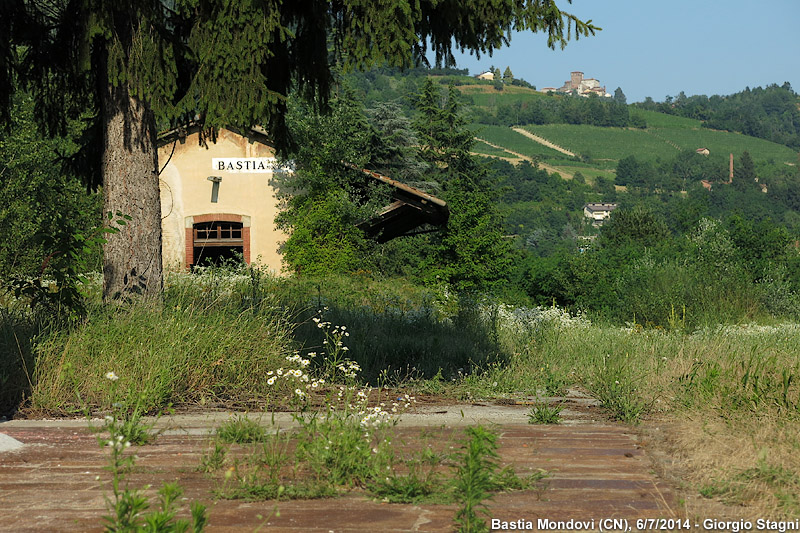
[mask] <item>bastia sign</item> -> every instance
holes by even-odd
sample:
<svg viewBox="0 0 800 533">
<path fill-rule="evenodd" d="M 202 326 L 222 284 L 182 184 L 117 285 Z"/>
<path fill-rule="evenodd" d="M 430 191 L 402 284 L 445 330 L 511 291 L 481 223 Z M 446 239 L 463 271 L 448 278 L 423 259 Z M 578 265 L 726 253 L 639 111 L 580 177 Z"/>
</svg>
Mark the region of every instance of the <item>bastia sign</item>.
<svg viewBox="0 0 800 533">
<path fill-rule="evenodd" d="M 282 162 L 273 157 L 262 157 L 260 158 L 212 158 L 212 169 L 217 172 L 240 173 L 269 173 L 290 171 L 293 170 L 290 162 Z"/>
</svg>

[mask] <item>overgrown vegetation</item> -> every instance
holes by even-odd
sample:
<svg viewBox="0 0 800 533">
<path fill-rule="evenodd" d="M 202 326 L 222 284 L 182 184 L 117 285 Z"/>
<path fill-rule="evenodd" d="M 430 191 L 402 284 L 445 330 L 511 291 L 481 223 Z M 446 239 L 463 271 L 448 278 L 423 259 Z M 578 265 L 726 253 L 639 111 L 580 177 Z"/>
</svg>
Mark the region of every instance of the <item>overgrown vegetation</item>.
<svg viewBox="0 0 800 533">
<path fill-rule="evenodd" d="M 112 415 L 108 415 L 99 431 L 98 441 L 101 446 L 109 450 L 109 463 L 106 469 L 111 473 L 110 494 L 105 496 L 106 504 L 110 514 L 104 517 L 106 531 L 125 531 L 184 532 L 190 529 L 194 532 L 203 532 L 207 521 L 206 507 L 195 501 L 190 504 L 191 520 L 177 517 L 183 491 L 177 483 L 164 483 L 158 490 L 158 509 L 151 510 L 151 498 L 144 494 L 149 487 L 139 489 L 131 487 L 127 478 L 135 466 L 136 457 L 127 450 L 133 445 L 141 445 L 150 442 L 152 427 L 143 423 L 137 406 L 133 408 L 118 406 L 113 408 Z M 119 376 L 111 370 L 105 376 L 106 381 L 110 383 L 112 399 L 117 399 L 116 390 Z"/>
<path fill-rule="evenodd" d="M 493 462 L 494 436 L 475 429 L 458 457 L 429 449 L 398 456 L 389 421 L 365 431 L 366 395 L 385 389 L 466 399 L 516 396 L 531 391 L 556 397 L 577 386 L 597 398 L 611 418 L 634 425 L 654 419 L 677 428 L 670 441 L 677 451 L 690 456 L 688 482 L 704 496 L 752 506 L 761 514 L 797 516 L 800 393 L 796 320 L 800 319 L 800 256 L 797 249 L 800 202 L 797 168 L 738 151 L 733 183 L 727 181 L 727 158 L 682 151 L 629 154 L 630 139 L 651 139 L 651 146 L 694 142 L 696 132 L 682 118 L 646 111 L 647 131 L 621 130 L 613 162 L 592 154 L 593 132 L 573 138 L 587 147 L 569 161 L 575 177 L 567 181 L 536 166 L 537 158 L 562 157 L 552 149 L 502 145 L 533 157 L 533 163 L 483 162 L 470 156 L 474 138 L 456 88 L 444 92 L 432 81 L 399 77 L 387 87 L 402 97 L 395 106 L 373 101 L 368 109 L 345 89 L 332 100 L 330 116 L 294 101 L 290 123 L 302 141 L 296 155 L 306 163 L 284 190 L 294 192 L 278 222 L 293 233 L 283 252 L 295 275 L 276 279 L 255 268 L 212 268 L 168 277 L 163 298 L 101 306 L 97 277 L 80 278 L 91 264 L 93 241 L 85 246 L 97 199 L 78 197 L 73 181 L 58 182 L 31 205 L 24 177 L 39 168 L 47 145 L 19 152 L 33 132 L 24 127 L 0 144 L 11 162 L 2 168 L 5 194 L 0 216 L 27 216 L 33 224 L 0 249 L 5 289 L 12 275 L 38 285 L 38 292 L 5 290 L 0 299 L 0 410 L 46 413 L 109 412 L 106 429 L 125 442 L 142 442 L 152 436 L 140 417 L 180 405 L 303 410 L 297 432 L 279 431 L 241 417 L 221 426 L 199 468 L 219 479 L 220 496 L 255 499 L 327 497 L 356 487 L 391 502 L 458 501 L 463 529 L 480 529 L 482 504 L 494 490 L 530 486 Z M 377 246 L 353 226 L 389 200 L 383 188 L 368 186 L 360 174 L 341 165 L 342 159 L 399 177 L 444 198 L 452 208 L 449 225 L 438 233 L 412 236 Z M 615 200 L 620 206 L 601 229 L 593 228 L 581 214 L 584 203 Z M 560 406 L 541 402 L 530 411 L 531 422 L 557 423 Z M 121 521 L 142 501 L 115 489 L 113 512 Z M 32 216 L 61 189 L 66 203 L 52 219 Z M 160 517 L 171 521 L 178 490 L 165 487 Z M 78 288 L 71 302 L 47 295 Z M 684 131 L 680 139 L 659 129 L 669 123 Z M 539 131 L 568 133 L 573 126 L 558 124 Z M 58 237 L 35 242 L 27 237 L 39 231 Z M 120 381 L 96 379 L 113 369 Z M 32 173 L 36 185 L 53 177 Z M 510 132 L 487 128 L 487 137 Z M 710 191 L 700 185 L 701 179 L 714 182 Z M 243 458 L 236 447 L 253 450 Z"/>
</svg>

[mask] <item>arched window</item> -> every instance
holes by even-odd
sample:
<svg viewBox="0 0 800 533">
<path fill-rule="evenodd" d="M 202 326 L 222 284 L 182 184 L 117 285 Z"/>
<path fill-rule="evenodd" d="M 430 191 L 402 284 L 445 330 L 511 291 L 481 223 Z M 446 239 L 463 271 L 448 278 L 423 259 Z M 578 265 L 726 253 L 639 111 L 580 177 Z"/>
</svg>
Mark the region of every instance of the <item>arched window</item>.
<svg viewBox="0 0 800 533">
<path fill-rule="evenodd" d="M 193 216 L 187 220 L 186 251 L 186 264 L 190 267 L 222 263 L 232 261 L 249 263 L 250 257 L 250 236 L 249 217 L 243 217 L 239 215 L 219 214 Z"/>
</svg>

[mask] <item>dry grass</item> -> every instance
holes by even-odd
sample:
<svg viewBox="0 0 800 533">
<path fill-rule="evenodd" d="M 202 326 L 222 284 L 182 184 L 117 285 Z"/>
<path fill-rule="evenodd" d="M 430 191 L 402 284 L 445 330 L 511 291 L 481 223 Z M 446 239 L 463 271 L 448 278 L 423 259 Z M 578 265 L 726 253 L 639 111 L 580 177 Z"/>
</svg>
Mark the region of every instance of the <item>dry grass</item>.
<svg viewBox="0 0 800 533">
<path fill-rule="evenodd" d="M 546 390 L 564 384 L 579 384 L 603 401 L 613 417 L 636 424 L 644 421 L 643 431 L 665 454 L 665 470 L 686 489 L 686 513 L 700 517 L 761 518 L 800 518 L 800 329 L 795 323 L 770 326 L 732 326 L 689 333 L 568 323 L 556 317 L 549 325 L 530 332 L 526 343 L 511 346 L 511 337 L 504 337 L 514 355 L 506 365 L 490 370 L 488 380 L 497 380 L 500 390 Z M 515 331 L 516 339 L 526 338 Z"/>
<path fill-rule="evenodd" d="M 759 518 L 780 519 L 792 519 L 800 516 L 799 494 L 800 484 L 797 473 L 800 469 L 800 455 L 798 451 L 800 426 L 773 417 L 727 420 L 706 411 L 699 410 L 689 413 L 674 414 L 648 424 L 645 430 L 649 445 L 672 459 L 672 464 L 663 466 L 662 473 L 685 489 L 685 513 L 690 518 L 743 519 L 753 521 Z"/>
</svg>

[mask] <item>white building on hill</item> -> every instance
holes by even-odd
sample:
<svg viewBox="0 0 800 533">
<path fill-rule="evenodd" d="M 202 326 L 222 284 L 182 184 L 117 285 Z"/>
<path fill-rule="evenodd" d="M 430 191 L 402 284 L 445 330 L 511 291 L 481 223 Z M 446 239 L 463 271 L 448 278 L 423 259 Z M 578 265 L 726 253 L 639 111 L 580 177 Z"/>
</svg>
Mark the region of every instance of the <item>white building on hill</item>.
<svg viewBox="0 0 800 533">
<path fill-rule="evenodd" d="M 584 207 L 584 216 L 592 220 L 592 226 L 600 226 L 610 217 L 612 212 L 619 206 L 615 203 L 587 203 Z"/>
</svg>

